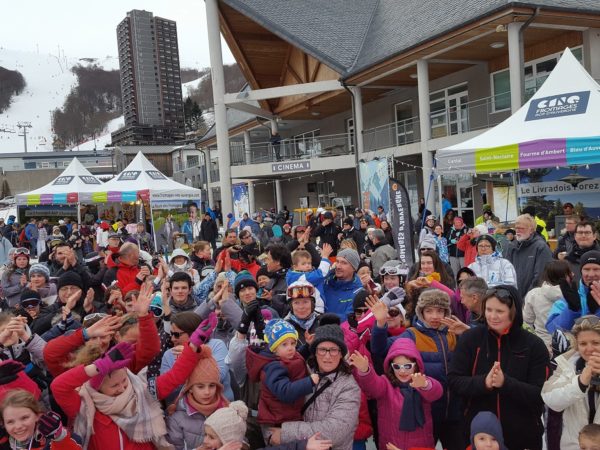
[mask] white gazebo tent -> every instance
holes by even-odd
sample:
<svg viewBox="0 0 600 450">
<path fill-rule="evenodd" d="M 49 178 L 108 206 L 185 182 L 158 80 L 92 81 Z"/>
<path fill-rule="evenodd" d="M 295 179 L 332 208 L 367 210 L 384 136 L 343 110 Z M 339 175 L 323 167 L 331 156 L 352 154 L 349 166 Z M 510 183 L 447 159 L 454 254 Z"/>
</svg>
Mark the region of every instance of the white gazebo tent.
<svg viewBox="0 0 600 450">
<path fill-rule="evenodd" d="M 81 222 L 80 204 L 91 200 L 92 194 L 98 191 L 101 187 L 103 183 L 95 176 L 88 171 L 75 156 L 68 167 L 57 177 L 49 183 L 35 190 L 25 193 L 16 195 L 16 205 L 52 205 L 77 204 L 77 213 L 78 223 Z"/>
<path fill-rule="evenodd" d="M 493 128 L 467 141 L 439 150 L 436 155 L 438 173 L 489 173 L 531 169 L 600 163 L 600 87 L 579 62 L 567 47 L 555 68 L 534 96 L 510 117 Z"/>
</svg>

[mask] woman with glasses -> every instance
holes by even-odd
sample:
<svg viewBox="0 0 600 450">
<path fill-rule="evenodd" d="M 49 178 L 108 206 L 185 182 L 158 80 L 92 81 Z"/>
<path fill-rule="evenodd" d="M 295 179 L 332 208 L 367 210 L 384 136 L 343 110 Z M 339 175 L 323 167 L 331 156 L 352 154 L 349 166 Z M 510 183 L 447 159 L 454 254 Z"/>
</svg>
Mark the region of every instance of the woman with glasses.
<svg viewBox="0 0 600 450">
<path fill-rule="evenodd" d="M 511 285 L 517 287 L 517 278 L 514 266 L 506 259 L 499 255 L 496 250 L 497 242 L 490 234 L 484 234 L 477 238 L 476 242 L 477 254 L 475 261 L 468 266 L 477 276 L 485 280 L 488 286 L 491 287 L 498 285 Z"/>
<path fill-rule="evenodd" d="M 506 447 L 512 449 L 542 449 L 542 437 L 544 429 L 541 419 L 544 410 L 541 391 L 546 379 L 549 362 L 549 353 L 543 341 L 538 337 L 522 328 L 523 321 L 521 297 L 514 286 L 502 285 L 488 291 L 482 302 L 485 320 L 485 326 L 474 327 L 462 334 L 451 361 L 448 379 L 451 391 L 463 398 L 465 423 L 470 423 L 476 414 L 482 411 L 493 411 L 501 421 Z"/>
<path fill-rule="evenodd" d="M 597 316 L 587 315 L 577 320 L 571 331 L 574 338 L 574 348 L 556 358 L 557 367 L 553 375 L 544 385 L 542 391 L 542 397 L 547 406 L 551 409 L 562 413 L 562 431 L 560 445 L 561 450 L 572 450 L 579 449 L 578 437 L 580 429 L 591 423 L 600 423 L 600 347 L 600 320 Z"/>
<path fill-rule="evenodd" d="M 306 398 L 303 410 L 303 421 L 284 422 L 280 429 L 275 429 L 271 439 L 271 445 L 278 445 L 304 439 L 319 432 L 322 439 L 332 440 L 332 448 L 339 450 L 352 450 L 354 433 L 358 423 L 359 408 L 361 396 L 360 389 L 351 374 L 351 369 L 345 359 L 347 348 L 342 330 L 339 325 L 329 324 L 320 326 L 316 329 L 314 338 L 310 346 L 311 355 L 307 361 L 310 371 L 321 375 L 313 393 Z"/>
<path fill-rule="evenodd" d="M 23 247 L 20 247 L 15 250 L 13 257 L 13 261 L 8 267 L 7 271 L 3 274 L 1 283 L 2 291 L 7 306 L 11 308 L 16 306 L 19 302 L 21 292 L 28 283 L 28 274 L 30 267 L 30 253 L 28 249 Z"/>
</svg>

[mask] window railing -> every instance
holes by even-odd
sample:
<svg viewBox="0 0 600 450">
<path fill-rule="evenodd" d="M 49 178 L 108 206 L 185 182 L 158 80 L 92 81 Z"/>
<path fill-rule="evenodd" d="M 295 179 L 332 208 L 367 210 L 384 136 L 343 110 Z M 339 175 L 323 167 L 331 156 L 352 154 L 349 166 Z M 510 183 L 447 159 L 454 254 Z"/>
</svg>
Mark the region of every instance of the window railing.
<svg viewBox="0 0 600 450">
<path fill-rule="evenodd" d="M 273 141 L 252 143 L 248 153 L 244 144 L 240 142 L 230 142 L 231 162 L 232 166 L 250 164 L 258 164 L 278 161 L 297 160 L 338 156 L 352 154 L 353 150 L 352 142 L 353 136 L 347 132 L 340 134 L 319 136 L 305 136 L 298 138 L 281 139 L 280 141 Z"/>
<path fill-rule="evenodd" d="M 366 152 L 371 151 L 408 144 L 420 141 L 419 117 L 415 116 L 404 120 L 388 124 L 365 130 L 363 134 L 364 146 Z"/>
<path fill-rule="evenodd" d="M 220 173 L 218 169 L 211 169 L 210 172 L 210 178 L 211 182 L 216 182 L 220 181 Z"/>
</svg>

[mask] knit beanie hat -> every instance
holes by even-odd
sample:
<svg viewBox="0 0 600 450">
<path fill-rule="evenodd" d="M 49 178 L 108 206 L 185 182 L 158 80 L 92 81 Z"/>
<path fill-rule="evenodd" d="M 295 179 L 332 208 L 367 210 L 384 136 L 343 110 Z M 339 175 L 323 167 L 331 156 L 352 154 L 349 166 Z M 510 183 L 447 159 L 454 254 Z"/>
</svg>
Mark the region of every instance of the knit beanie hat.
<svg viewBox="0 0 600 450">
<path fill-rule="evenodd" d="M 31 266 L 29 270 L 29 277 L 33 274 L 40 274 L 44 276 L 46 280 L 47 281 L 48 281 L 50 277 L 50 273 L 49 269 L 45 264 L 37 263 Z"/>
<path fill-rule="evenodd" d="M 215 433 L 223 445 L 232 442 L 244 442 L 247 427 L 246 423 L 248 415 L 248 407 L 241 401 L 234 401 L 227 407 L 218 409 L 206 419 L 205 426 L 209 426 Z"/>
<path fill-rule="evenodd" d="M 81 276 L 77 272 L 71 271 L 67 271 L 61 275 L 58 279 L 57 286 L 57 290 L 60 290 L 62 287 L 71 285 L 76 286 L 83 290 L 83 282 Z"/>
<path fill-rule="evenodd" d="M 331 324 L 340 326 L 341 322 L 340 318 L 337 314 L 333 313 L 324 313 L 319 316 L 318 317 L 318 322 L 319 326 L 327 325 L 331 325 Z"/>
<path fill-rule="evenodd" d="M 424 323 L 423 314 L 423 310 L 427 307 L 438 307 L 444 309 L 445 315 L 449 317 L 451 314 L 450 303 L 450 299 L 447 293 L 438 289 L 425 289 L 420 295 L 415 309 L 417 317 L 420 321 Z"/>
<path fill-rule="evenodd" d="M 203 346 L 196 365 L 186 382 L 182 391 L 184 393 L 188 391 L 193 385 L 201 383 L 213 383 L 217 385 L 217 395 L 220 396 L 223 390 L 223 386 L 220 381 L 220 370 L 209 346 Z"/>
<path fill-rule="evenodd" d="M 41 396 L 41 392 L 37 384 L 24 372 L 25 366 L 19 362 L 12 360 L 6 360 L 1 362 L 0 363 L 0 402 L 2 402 L 6 396 L 8 394 L 16 389 L 21 389 L 30 392 L 38 401 Z"/>
<path fill-rule="evenodd" d="M 267 322 L 264 333 L 264 336 L 271 352 L 275 352 L 278 346 L 288 338 L 298 340 L 298 332 L 290 323 L 282 319 L 274 319 Z"/>
<path fill-rule="evenodd" d="M 260 276 L 265 276 L 270 278 L 269 272 L 266 265 L 262 266 L 261 266 L 257 272 L 256 276 L 257 280 Z"/>
<path fill-rule="evenodd" d="M 41 302 L 41 297 L 39 293 L 33 290 L 25 288 L 21 293 L 20 298 L 20 304 L 27 303 L 33 303 L 37 300 L 38 303 Z"/>
<path fill-rule="evenodd" d="M 595 250 L 591 250 L 583 254 L 580 259 L 580 267 L 582 270 L 584 266 L 588 264 L 593 264 L 600 265 L 600 251 Z"/>
<path fill-rule="evenodd" d="M 353 299 L 353 310 L 356 310 L 358 308 L 362 308 L 366 307 L 366 301 L 369 296 L 369 292 L 364 289 L 359 289 L 359 290 L 355 292 Z"/>
<path fill-rule="evenodd" d="M 315 331 L 315 336 L 311 345 L 310 350 L 312 354 L 316 353 L 317 346 L 322 342 L 331 342 L 336 344 L 342 352 L 342 355 L 345 357 L 348 351 L 347 346 L 344 340 L 344 334 L 342 328 L 338 325 L 328 324 L 326 325 L 320 325 Z"/>
<path fill-rule="evenodd" d="M 488 228 L 487 226 L 483 224 L 480 224 L 476 226 L 473 228 L 479 231 L 480 235 L 484 235 L 488 234 Z"/>
<path fill-rule="evenodd" d="M 493 252 L 494 251 L 496 250 L 497 241 L 490 235 L 488 234 L 484 234 L 477 238 L 476 243 L 477 244 L 482 241 L 487 241 L 491 244 Z"/>
<path fill-rule="evenodd" d="M 502 428 L 498 419 L 492 412 L 486 411 L 480 411 L 473 419 L 471 423 L 470 440 L 473 449 L 475 448 L 474 439 L 477 434 L 484 433 L 491 435 L 495 438 L 499 445 L 500 450 L 506 450 L 504 443 Z"/>
<path fill-rule="evenodd" d="M 352 267 L 356 272 L 360 263 L 360 257 L 357 251 L 353 249 L 349 248 L 345 248 L 337 253 L 337 258 L 344 258 Z"/>
<path fill-rule="evenodd" d="M 250 272 L 244 270 L 239 272 L 235 278 L 234 285 L 234 289 L 236 297 L 239 297 L 240 290 L 244 288 L 249 286 L 253 286 L 258 291 L 258 285 L 256 281 Z"/>
</svg>

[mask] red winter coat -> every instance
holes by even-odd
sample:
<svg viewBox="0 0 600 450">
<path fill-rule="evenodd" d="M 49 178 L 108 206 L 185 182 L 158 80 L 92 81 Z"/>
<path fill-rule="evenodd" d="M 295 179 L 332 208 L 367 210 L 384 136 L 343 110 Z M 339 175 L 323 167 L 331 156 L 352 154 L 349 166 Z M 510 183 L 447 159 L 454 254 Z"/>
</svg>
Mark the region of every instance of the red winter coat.
<svg viewBox="0 0 600 450">
<path fill-rule="evenodd" d="M 141 286 L 141 281 L 135 277 L 140 271 L 139 266 L 130 266 L 125 264 L 120 261 L 117 254 L 112 254 L 107 260 L 107 266 L 108 270 L 116 270 L 116 276 L 117 284 L 124 295 L 131 290 L 139 290 Z"/>
<path fill-rule="evenodd" d="M 138 443 L 131 441 L 108 416 L 96 411 L 93 423 L 94 432 L 91 436 L 87 450 L 111 450 L 115 449 L 130 450 L 154 450 L 155 446 L 151 443 Z M 69 370 L 58 376 L 51 384 L 51 389 L 57 402 L 71 421 L 80 413 L 81 399 L 77 391 L 86 382 L 91 379 L 85 372 L 84 366 L 80 365 Z M 159 400 L 166 398 L 173 390 L 184 383 L 194 369 L 198 361 L 199 353 L 194 352 L 189 346 L 185 346 L 182 353 L 171 370 L 156 378 L 156 392 Z M 123 443 L 122 448 L 120 444 L 121 438 Z"/>
<path fill-rule="evenodd" d="M 460 238 L 456 245 L 457 245 L 458 249 L 464 252 L 464 267 L 468 267 L 471 263 L 475 262 L 477 255 L 477 249 L 476 245 L 470 243 L 471 239 L 470 234 L 463 234 Z"/>
<path fill-rule="evenodd" d="M 44 349 L 44 359 L 47 367 L 52 376 L 56 377 L 67 370 L 65 364 L 69 362 L 73 353 L 78 349 L 85 344 L 83 336 L 83 329 L 80 328 L 70 335 L 63 335 L 49 341 Z M 160 351 L 160 339 L 152 314 L 139 317 L 139 335 L 136 345 L 135 357 L 132 361 L 129 368 L 133 373 L 137 373 L 151 362 Z"/>
</svg>

